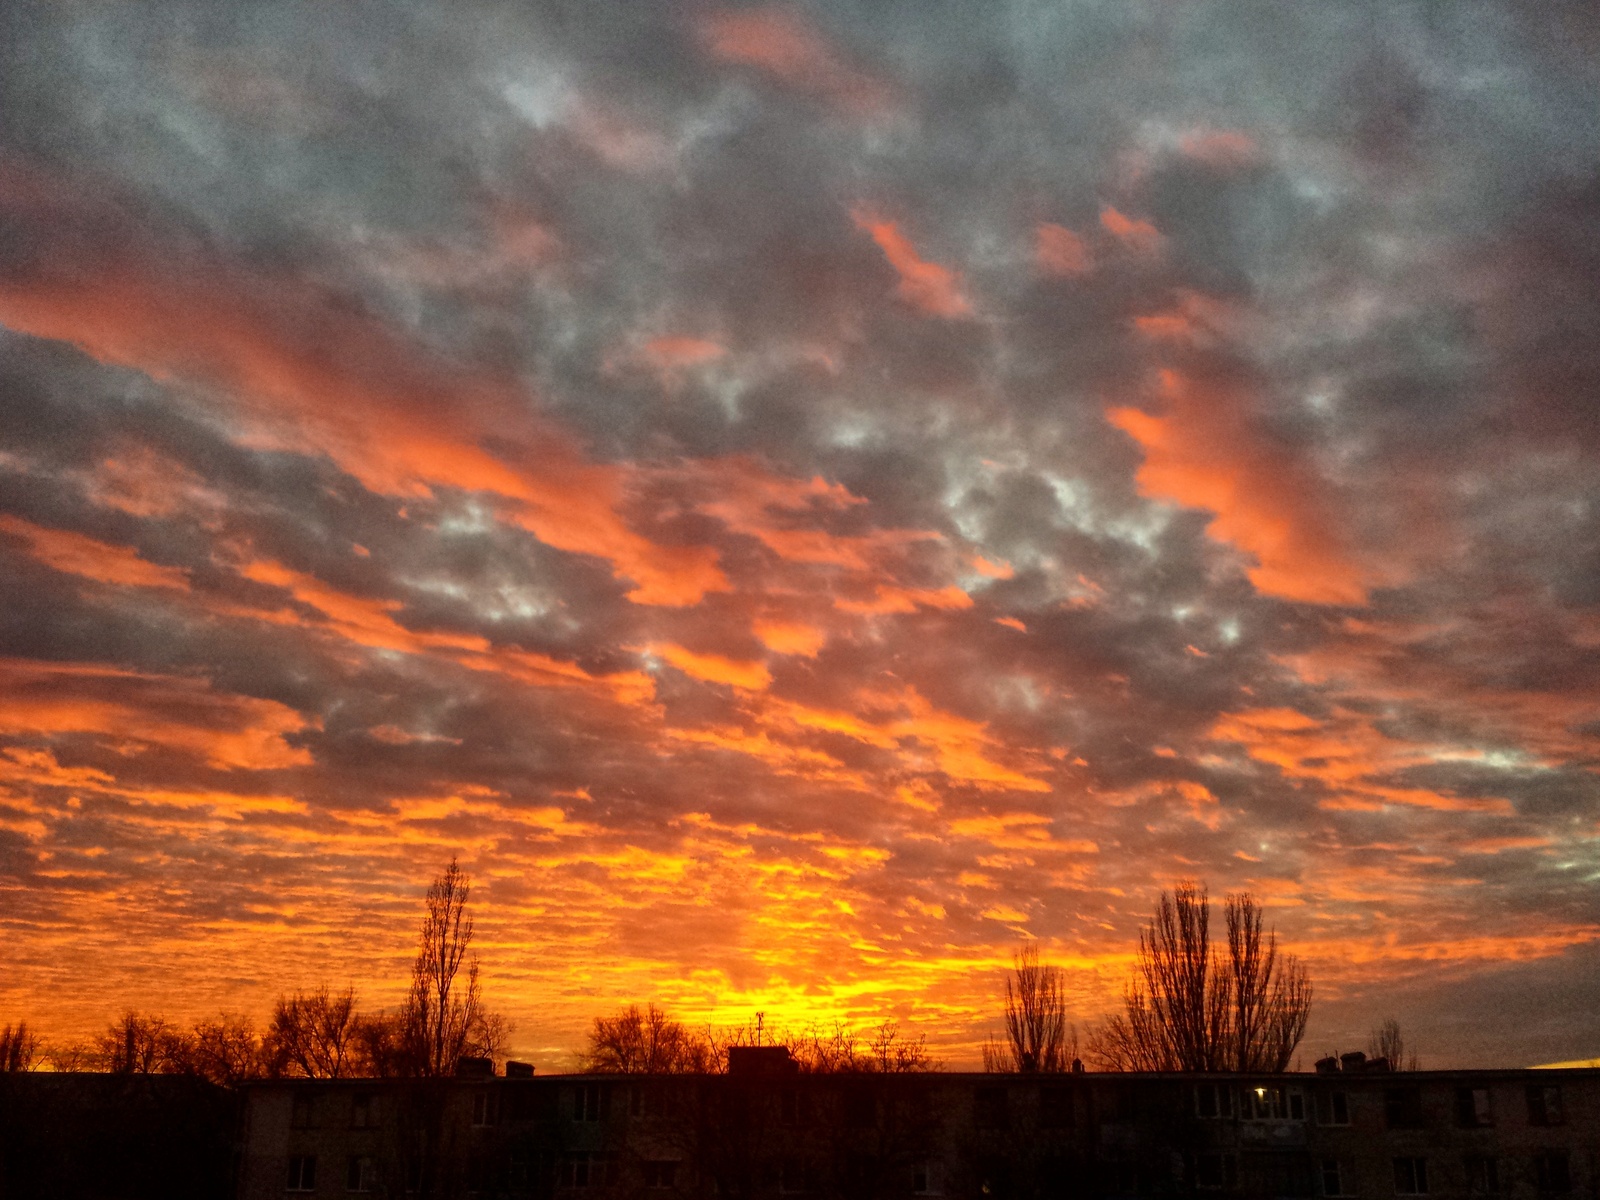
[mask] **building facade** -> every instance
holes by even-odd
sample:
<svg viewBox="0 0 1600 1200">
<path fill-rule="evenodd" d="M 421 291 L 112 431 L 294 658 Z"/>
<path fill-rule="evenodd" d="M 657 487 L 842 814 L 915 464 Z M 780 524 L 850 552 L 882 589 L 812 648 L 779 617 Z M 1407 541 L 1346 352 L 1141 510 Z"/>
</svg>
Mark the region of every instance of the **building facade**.
<svg viewBox="0 0 1600 1200">
<path fill-rule="evenodd" d="M 1387 1073 L 1357 1070 L 1269 1076 L 1101 1074 L 1035 1076 L 950 1073 L 810 1076 L 758 1070 L 721 1076 L 554 1076 L 417 1081 L 276 1081 L 245 1088 L 239 1196 L 246 1200 L 323 1196 L 528 1198 L 827 1197 L 1073 1198 L 1163 1196 L 1600 1200 L 1600 1070 Z"/>
</svg>

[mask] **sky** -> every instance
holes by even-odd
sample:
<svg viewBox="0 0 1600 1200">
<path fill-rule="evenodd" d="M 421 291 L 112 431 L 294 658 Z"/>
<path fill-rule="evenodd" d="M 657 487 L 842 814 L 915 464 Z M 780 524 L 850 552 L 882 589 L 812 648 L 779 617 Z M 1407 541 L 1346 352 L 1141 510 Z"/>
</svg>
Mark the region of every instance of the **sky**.
<svg viewBox="0 0 1600 1200">
<path fill-rule="evenodd" d="M 652 999 L 689 1023 L 899 1021 L 954 1066 L 975 1064 L 1014 947 L 1038 938 L 1084 1028 L 1113 1009 L 1156 896 L 1182 879 L 1255 895 L 1317 989 L 1303 1065 L 1396 1016 L 1425 1066 L 1517 1066 L 1600 1055 L 1600 18 L 1591 4 L 957 0 L 122 5 L 65 0 L 0 7 L 0 1016 L 29 1019 L 53 1039 L 90 1036 L 129 1006 L 179 1019 L 267 1010 L 284 990 L 352 984 L 368 1008 L 401 1000 L 427 882 L 455 855 L 470 875 L 486 995 L 542 1070 L 567 1065 L 593 1016 Z"/>
</svg>

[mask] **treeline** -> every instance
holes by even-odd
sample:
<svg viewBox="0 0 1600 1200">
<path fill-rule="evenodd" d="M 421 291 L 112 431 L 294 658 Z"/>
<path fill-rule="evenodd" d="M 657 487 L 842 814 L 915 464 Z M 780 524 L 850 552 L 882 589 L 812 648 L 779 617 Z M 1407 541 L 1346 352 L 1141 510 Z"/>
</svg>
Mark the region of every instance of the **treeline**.
<svg viewBox="0 0 1600 1200">
<path fill-rule="evenodd" d="M 605 1074 L 716 1073 L 726 1071 L 729 1049 L 746 1046 L 783 1047 L 802 1073 L 901 1073 L 939 1069 L 942 1064 L 929 1053 L 924 1036 L 909 1038 L 901 1033 L 898 1023 L 890 1019 L 865 1032 L 840 1021 L 830 1026 L 793 1029 L 767 1027 L 763 1013 L 744 1026 L 692 1030 L 651 1003 L 643 1010 L 632 1004 L 610 1017 L 596 1017 L 588 1035 L 588 1046 L 580 1056 L 580 1070 Z"/>
<path fill-rule="evenodd" d="M 422 1077 L 451 1075 L 461 1057 L 501 1058 L 512 1024 L 486 1007 L 480 990 L 478 957 L 470 951 L 474 925 L 467 909 L 471 883 L 454 859 L 429 887 L 407 998 L 396 1012 L 361 1011 L 354 989 L 334 993 L 327 985 L 278 997 L 268 1024 L 260 1030 L 249 1016 L 226 1013 L 182 1027 L 156 1014 L 129 1011 L 90 1042 L 48 1047 L 25 1022 L 0 1028 L 0 1070 L 25 1071 L 48 1065 L 56 1070 L 195 1075 L 227 1087 L 256 1078 Z"/>
<path fill-rule="evenodd" d="M 1225 942 L 1212 943 L 1210 898 L 1202 885 L 1183 883 L 1162 894 L 1140 941 L 1120 1010 L 1089 1028 L 1083 1041 L 1069 1014 L 1065 971 L 1042 960 L 1036 942 L 1017 949 L 1002 995 L 1002 1030 L 983 1045 L 983 1069 L 993 1072 L 1064 1072 L 1092 1068 L 1103 1071 L 1286 1072 L 1305 1033 L 1314 988 L 1294 955 L 1281 952 L 1258 903 L 1249 893 L 1229 894 L 1224 903 Z M 44 1063 L 63 1070 L 192 1074 L 229 1086 L 254 1078 L 422 1077 L 451 1075 L 462 1057 L 503 1060 L 512 1025 L 484 1005 L 467 904 L 471 884 L 454 859 L 428 890 L 407 999 L 397 1012 L 362 1011 L 354 991 L 333 992 L 327 985 L 278 997 L 269 1022 L 259 1030 L 249 1017 L 227 1013 L 180 1028 L 157 1015 L 129 1012 L 89 1044 L 45 1047 L 26 1023 L 0 1028 L 0 1071 L 31 1070 Z M 730 1049 L 745 1046 L 783 1047 L 803 1073 L 899 1073 L 941 1069 L 922 1035 L 908 1037 L 892 1019 L 866 1030 L 837 1021 L 830 1027 L 773 1028 L 759 1015 L 745 1026 L 690 1028 L 651 1002 L 594 1019 L 578 1064 L 586 1072 L 621 1074 L 712 1073 L 726 1071 Z M 1407 1054 L 1398 1023 L 1391 1019 L 1373 1032 L 1369 1050 L 1395 1070 L 1418 1068 L 1416 1053 Z"/>
</svg>

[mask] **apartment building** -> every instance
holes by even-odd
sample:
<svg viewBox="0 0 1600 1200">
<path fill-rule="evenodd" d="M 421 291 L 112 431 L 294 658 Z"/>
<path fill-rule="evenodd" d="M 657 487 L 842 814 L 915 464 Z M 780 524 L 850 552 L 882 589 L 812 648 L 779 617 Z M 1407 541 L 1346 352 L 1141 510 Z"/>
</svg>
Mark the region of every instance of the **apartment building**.
<svg viewBox="0 0 1600 1200">
<path fill-rule="evenodd" d="M 293 1200 L 297 1197 L 655 1198 L 914 1197 L 978 1198 L 1192 1196 L 1516 1200 L 1600 1200 L 1600 1070 L 1391 1072 L 1351 1068 L 1273 1076 L 1106 1074 L 1036 1076 L 942 1073 L 907 1075 L 797 1075 L 770 1058 L 718 1076 L 532 1076 L 530 1071 L 433 1081 L 277 1081 L 246 1086 L 240 1188 L 241 1200 Z"/>
</svg>

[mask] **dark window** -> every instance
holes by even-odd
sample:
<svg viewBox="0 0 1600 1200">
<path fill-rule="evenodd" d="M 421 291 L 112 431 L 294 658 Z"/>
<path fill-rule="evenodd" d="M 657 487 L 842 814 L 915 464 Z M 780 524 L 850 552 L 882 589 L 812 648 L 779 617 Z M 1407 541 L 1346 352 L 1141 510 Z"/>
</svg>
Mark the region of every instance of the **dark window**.
<svg viewBox="0 0 1600 1200">
<path fill-rule="evenodd" d="M 844 1118 L 848 1128 L 870 1128 L 876 1125 L 876 1097 L 870 1090 L 863 1088 L 853 1088 L 846 1091 L 844 1098 Z"/>
<path fill-rule="evenodd" d="M 677 1162 L 672 1161 L 652 1161 L 643 1163 L 644 1184 L 647 1189 L 658 1190 L 673 1189 L 676 1185 Z"/>
<path fill-rule="evenodd" d="M 1565 1151 L 1552 1150 L 1543 1152 L 1535 1156 L 1534 1162 L 1537 1187 L 1541 1194 L 1563 1194 L 1571 1191 L 1571 1184 L 1568 1155 Z"/>
<path fill-rule="evenodd" d="M 1423 1124 L 1421 1090 L 1415 1086 L 1390 1088 L 1385 1091 L 1385 1115 L 1388 1129 L 1412 1129 L 1421 1128 Z"/>
<path fill-rule="evenodd" d="M 645 1090 L 643 1086 L 636 1084 L 629 1089 L 629 1115 L 635 1117 L 643 1115 L 645 1108 Z"/>
<path fill-rule="evenodd" d="M 1341 1197 L 1345 1195 L 1343 1180 L 1340 1164 L 1337 1159 L 1322 1159 L 1320 1165 L 1320 1172 L 1322 1184 L 1322 1194 L 1326 1197 Z"/>
<path fill-rule="evenodd" d="M 1564 1121 L 1564 1117 L 1560 1090 L 1559 1086 L 1531 1085 L 1526 1090 L 1528 1111 L 1530 1123 L 1543 1126 L 1561 1125 Z"/>
<path fill-rule="evenodd" d="M 497 1106 L 495 1094 L 486 1088 L 473 1093 L 473 1125 L 481 1127 L 496 1125 Z"/>
<path fill-rule="evenodd" d="M 1457 1124 L 1461 1127 L 1466 1128 L 1491 1126 L 1493 1123 L 1490 1093 L 1487 1088 L 1459 1088 L 1456 1094 L 1456 1106 Z"/>
<path fill-rule="evenodd" d="M 374 1126 L 372 1097 L 364 1094 L 357 1094 L 352 1098 L 351 1121 L 352 1128 L 368 1128 Z"/>
<path fill-rule="evenodd" d="M 579 1190 L 609 1186 L 615 1183 L 615 1159 L 611 1155 L 597 1152 L 585 1153 L 580 1152 L 565 1155 L 560 1162 L 558 1185 L 563 1188 Z"/>
<path fill-rule="evenodd" d="M 1073 1090 L 1067 1087 L 1047 1086 L 1040 1090 L 1040 1127 L 1047 1129 L 1064 1129 L 1073 1127 L 1075 1123 L 1075 1106 Z"/>
<path fill-rule="evenodd" d="M 800 1094 L 796 1089 L 791 1088 L 781 1091 L 779 1099 L 779 1117 L 781 1125 L 790 1126 L 800 1125 L 801 1111 Z"/>
<path fill-rule="evenodd" d="M 913 1170 L 913 1192 L 918 1195 L 931 1196 L 942 1195 L 944 1191 L 943 1178 L 943 1164 L 936 1161 L 926 1161 L 916 1164 Z"/>
<path fill-rule="evenodd" d="M 1482 1156 L 1469 1156 L 1465 1162 L 1469 1192 L 1475 1195 L 1496 1195 L 1500 1190 L 1497 1158 Z"/>
<path fill-rule="evenodd" d="M 295 1155 L 289 1157 L 287 1190 L 295 1192 L 307 1192 L 314 1191 L 316 1186 L 316 1155 Z"/>
<path fill-rule="evenodd" d="M 1233 1114 L 1233 1089 L 1227 1085 L 1209 1084 L 1196 1085 L 1196 1112 L 1200 1118 L 1230 1118 Z"/>
<path fill-rule="evenodd" d="M 599 1084 L 578 1085 L 574 1091 L 574 1120 L 582 1122 L 597 1122 L 603 1120 L 609 1107 L 609 1088 Z"/>
<path fill-rule="evenodd" d="M 1250 1192 L 1277 1197 L 1310 1197 L 1314 1191 L 1313 1166 L 1311 1159 L 1306 1155 L 1269 1152 L 1244 1155 L 1241 1170 L 1247 1176 L 1246 1187 Z"/>
<path fill-rule="evenodd" d="M 1210 1190 L 1230 1190 L 1237 1187 L 1237 1159 L 1232 1153 L 1200 1153 L 1195 1159 L 1195 1184 L 1197 1189 Z"/>
<path fill-rule="evenodd" d="M 1288 1093 L 1288 1116 L 1290 1120 L 1304 1121 L 1306 1116 L 1304 1099 L 1304 1095 L 1300 1090 L 1291 1089 Z"/>
<path fill-rule="evenodd" d="M 1009 1127 L 1009 1118 L 1007 1090 L 1002 1087 L 986 1087 L 977 1089 L 975 1096 L 975 1113 L 977 1127 L 981 1129 L 1002 1130 Z"/>
<path fill-rule="evenodd" d="M 292 1097 L 291 1128 L 300 1129 L 309 1129 L 317 1127 L 316 1116 L 315 1097 L 308 1094 L 299 1094 Z"/>
<path fill-rule="evenodd" d="M 1400 1195 L 1424 1195 L 1428 1193 L 1427 1162 L 1423 1157 L 1395 1157 L 1393 1161 L 1395 1192 Z"/>
<path fill-rule="evenodd" d="M 363 1193 L 371 1190 L 375 1182 L 375 1164 L 372 1158 L 365 1156 L 351 1156 L 348 1161 L 346 1181 L 346 1191 Z"/>
<path fill-rule="evenodd" d="M 816 1190 L 817 1181 L 815 1170 L 811 1163 L 801 1158 L 791 1157 L 784 1159 L 781 1165 L 779 1183 L 779 1192 L 786 1194 L 800 1194 Z"/>
<path fill-rule="evenodd" d="M 1315 1096 L 1316 1119 L 1321 1126 L 1344 1126 L 1349 1124 L 1348 1102 L 1346 1093 L 1341 1091 L 1317 1092 Z"/>
</svg>

